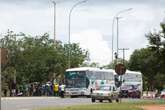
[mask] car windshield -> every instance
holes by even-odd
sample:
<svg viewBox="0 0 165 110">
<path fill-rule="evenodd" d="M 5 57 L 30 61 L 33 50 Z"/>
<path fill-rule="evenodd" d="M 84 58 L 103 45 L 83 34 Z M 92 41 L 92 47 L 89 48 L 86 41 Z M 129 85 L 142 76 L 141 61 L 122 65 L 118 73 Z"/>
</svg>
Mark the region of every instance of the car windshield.
<svg viewBox="0 0 165 110">
<path fill-rule="evenodd" d="M 111 86 L 101 86 L 99 90 L 108 91 L 112 90 L 111 89 Z"/>
</svg>

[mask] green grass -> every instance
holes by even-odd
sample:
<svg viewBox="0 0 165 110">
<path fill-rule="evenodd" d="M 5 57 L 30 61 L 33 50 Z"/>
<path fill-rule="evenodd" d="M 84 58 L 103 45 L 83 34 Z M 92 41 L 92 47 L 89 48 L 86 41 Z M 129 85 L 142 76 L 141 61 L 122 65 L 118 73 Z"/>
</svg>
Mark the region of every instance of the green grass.
<svg viewBox="0 0 165 110">
<path fill-rule="evenodd" d="M 39 109 L 40 110 L 141 110 L 143 109 L 139 108 L 140 106 L 152 104 L 152 105 L 155 104 L 165 104 L 165 101 L 161 100 L 141 100 L 139 101 L 135 101 L 137 102 L 132 101 L 119 103 L 99 103 L 88 105 L 81 105 L 71 106 L 59 107 L 55 107 L 53 108 L 54 107 Z"/>
</svg>

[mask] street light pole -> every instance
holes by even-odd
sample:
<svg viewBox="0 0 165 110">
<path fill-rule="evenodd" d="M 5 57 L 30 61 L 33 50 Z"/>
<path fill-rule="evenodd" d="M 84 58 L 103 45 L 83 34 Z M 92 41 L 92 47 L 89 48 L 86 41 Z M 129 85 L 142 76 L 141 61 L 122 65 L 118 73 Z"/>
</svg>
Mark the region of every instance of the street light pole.
<svg viewBox="0 0 165 110">
<path fill-rule="evenodd" d="M 2 52 L 0 47 L 0 107 L 1 109 L 1 97 L 2 93 L 1 92 L 2 92 L 1 87 L 2 89 L 1 84 L 2 86 L 1 81 L 1 76 L 2 72 L 1 74 L 2 70 L 1 71 L 2 67 Z"/>
<path fill-rule="evenodd" d="M 53 32 L 54 38 L 54 45 L 56 45 L 56 3 L 57 2 L 53 1 L 52 2 L 54 6 L 54 21 L 53 19 L 54 25 L 54 34 Z"/>
<path fill-rule="evenodd" d="M 112 63 L 113 61 L 114 47 L 113 48 L 114 42 L 113 44 L 114 38 L 114 27 L 115 19 L 117 22 L 117 53 L 116 53 L 118 57 L 118 44 L 119 40 L 118 42 L 119 32 L 119 19 L 122 17 L 119 17 L 120 14 L 131 10 L 133 9 L 131 8 L 123 10 L 120 11 L 114 16 L 112 24 Z"/>
<path fill-rule="evenodd" d="M 119 46 L 118 48 L 119 44 L 119 17 L 116 17 L 117 27 L 117 56 L 119 55 L 118 50 Z M 118 58 L 119 57 L 117 57 L 117 58 Z"/>
<path fill-rule="evenodd" d="M 74 8 L 80 4 L 84 3 L 88 0 L 83 0 L 85 1 L 80 1 L 73 5 L 71 9 L 70 8 L 69 17 L 68 30 L 69 40 L 68 38 L 69 49 L 68 62 L 68 68 L 70 68 L 70 67 L 71 61 L 70 63 L 71 52 L 69 51 L 71 51 L 70 47 L 70 43 L 71 29 L 71 15 Z"/>
</svg>

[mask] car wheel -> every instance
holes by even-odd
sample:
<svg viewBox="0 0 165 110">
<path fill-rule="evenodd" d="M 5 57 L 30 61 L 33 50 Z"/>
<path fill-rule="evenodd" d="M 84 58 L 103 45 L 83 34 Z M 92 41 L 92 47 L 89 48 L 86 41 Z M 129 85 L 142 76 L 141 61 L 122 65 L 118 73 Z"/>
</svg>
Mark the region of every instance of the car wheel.
<svg viewBox="0 0 165 110">
<path fill-rule="evenodd" d="M 108 99 L 109 103 L 112 103 L 112 100 L 110 99 Z"/>
<path fill-rule="evenodd" d="M 103 102 L 103 100 L 99 100 L 99 102 Z"/>
<path fill-rule="evenodd" d="M 73 98 L 76 98 L 78 96 L 73 95 L 69 97 Z"/>
<path fill-rule="evenodd" d="M 141 95 L 138 95 L 139 100 L 141 97 Z"/>
<path fill-rule="evenodd" d="M 90 100 L 93 102 L 95 102 L 95 99 L 93 98 Z"/>
</svg>

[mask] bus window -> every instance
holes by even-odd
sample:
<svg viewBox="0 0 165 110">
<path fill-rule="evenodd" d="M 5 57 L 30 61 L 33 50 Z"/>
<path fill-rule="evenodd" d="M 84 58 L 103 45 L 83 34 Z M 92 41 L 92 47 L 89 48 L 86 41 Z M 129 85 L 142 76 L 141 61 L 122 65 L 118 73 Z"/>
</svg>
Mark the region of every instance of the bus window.
<svg viewBox="0 0 165 110">
<path fill-rule="evenodd" d="M 65 74 L 65 78 L 66 82 L 65 82 L 67 87 L 70 88 L 74 88 L 72 87 L 79 88 L 86 88 L 87 85 L 86 84 L 90 85 L 87 83 L 90 83 L 85 80 L 87 80 L 85 72 L 83 71 L 75 72 L 77 71 L 73 71 L 71 72 L 66 72 Z"/>
</svg>

